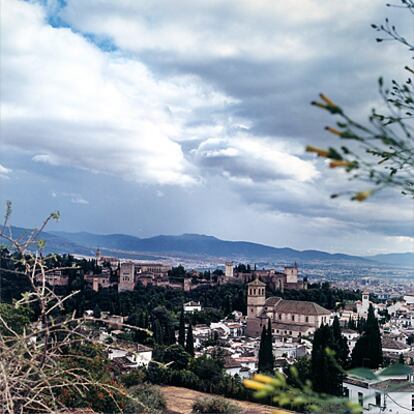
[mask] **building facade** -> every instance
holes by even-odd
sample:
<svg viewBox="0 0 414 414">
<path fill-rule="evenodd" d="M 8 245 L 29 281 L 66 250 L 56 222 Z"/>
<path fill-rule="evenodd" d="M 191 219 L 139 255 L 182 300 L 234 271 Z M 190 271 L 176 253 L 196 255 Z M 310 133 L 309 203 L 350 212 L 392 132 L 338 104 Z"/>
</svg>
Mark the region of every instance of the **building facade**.
<svg viewBox="0 0 414 414">
<path fill-rule="evenodd" d="M 313 334 L 315 330 L 323 324 L 329 324 L 331 313 L 330 311 L 315 303 L 307 301 L 286 300 L 279 297 L 271 297 L 266 299 L 266 284 L 257 278 L 247 285 L 247 335 L 256 337 L 260 335 L 264 326 L 266 326 L 270 318 L 273 333 L 275 337 L 284 341 L 288 338 L 299 338 Z"/>
</svg>

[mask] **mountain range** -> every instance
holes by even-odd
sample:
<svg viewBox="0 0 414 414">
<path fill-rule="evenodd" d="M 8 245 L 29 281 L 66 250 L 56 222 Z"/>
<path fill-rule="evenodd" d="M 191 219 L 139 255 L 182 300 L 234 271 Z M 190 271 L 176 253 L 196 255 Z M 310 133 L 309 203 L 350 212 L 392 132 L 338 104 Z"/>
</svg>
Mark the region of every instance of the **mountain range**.
<svg viewBox="0 0 414 414">
<path fill-rule="evenodd" d="M 251 262 L 313 263 L 317 262 L 332 263 L 350 263 L 371 264 L 380 263 L 391 265 L 414 267 L 414 253 L 395 253 L 364 257 L 348 255 L 339 253 L 333 254 L 316 250 L 307 250 L 301 251 L 286 247 L 278 248 L 261 244 L 243 241 L 228 241 L 219 239 L 213 236 L 194 234 L 185 234 L 177 236 L 163 235 L 147 238 L 141 238 L 134 236 L 122 234 L 112 234 L 104 235 L 85 232 L 77 232 L 49 231 L 40 233 L 40 238 L 46 241 L 46 252 L 67 253 L 89 256 L 94 256 L 98 247 L 103 254 L 124 258 L 155 260 L 163 258 L 178 258 L 198 260 L 227 260 Z M 29 229 L 18 227 L 11 227 L 13 237 L 19 238 L 29 233 Z"/>
</svg>

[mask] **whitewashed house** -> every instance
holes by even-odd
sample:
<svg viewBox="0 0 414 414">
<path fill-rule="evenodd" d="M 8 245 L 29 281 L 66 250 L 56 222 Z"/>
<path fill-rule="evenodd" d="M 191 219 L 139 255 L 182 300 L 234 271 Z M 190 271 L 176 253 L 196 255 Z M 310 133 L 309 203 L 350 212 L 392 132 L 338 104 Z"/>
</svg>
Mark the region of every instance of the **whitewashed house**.
<svg viewBox="0 0 414 414">
<path fill-rule="evenodd" d="M 413 369 L 405 365 L 396 364 L 381 371 L 376 378 L 372 376 L 361 377 L 353 376 L 348 376 L 343 382 L 343 390 L 344 396 L 348 397 L 351 401 L 359 403 L 363 409 L 363 413 L 379 413 L 406 414 L 414 412 L 414 392 Z"/>
<path fill-rule="evenodd" d="M 183 308 L 185 313 L 189 313 L 200 312 L 202 309 L 201 303 L 196 301 L 190 301 L 186 303 L 184 303 Z"/>
</svg>

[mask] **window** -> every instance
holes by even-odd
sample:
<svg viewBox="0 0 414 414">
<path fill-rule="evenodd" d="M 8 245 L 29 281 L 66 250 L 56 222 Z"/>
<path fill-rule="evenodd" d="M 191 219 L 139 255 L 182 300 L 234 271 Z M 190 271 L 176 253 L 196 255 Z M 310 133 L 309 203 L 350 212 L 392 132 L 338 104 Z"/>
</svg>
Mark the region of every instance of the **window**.
<svg viewBox="0 0 414 414">
<path fill-rule="evenodd" d="M 282 315 L 280 313 L 279 316 L 279 320 L 282 319 Z"/>
<path fill-rule="evenodd" d="M 291 320 L 294 321 L 295 321 L 295 315 L 291 315 Z"/>
<path fill-rule="evenodd" d="M 414 394 L 412 394 L 412 409 L 410 410 L 414 411 Z"/>
<path fill-rule="evenodd" d="M 344 387 L 343 390 L 343 396 L 347 398 L 349 398 L 349 389 L 346 387 Z"/>
<path fill-rule="evenodd" d="M 361 406 L 362 408 L 363 404 L 363 394 L 362 392 L 358 392 L 358 402 Z"/>
<path fill-rule="evenodd" d="M 309 322 L 309 318 L 307 315 L 305 318 L 305 322 L 308 323 Z"/>
<path fill-rule="evenodd" d="M 377 392 L 375 394 L 375 398 L 376 406 L 380 407 L 381 405 L 381 393 Z"/>
</svg>

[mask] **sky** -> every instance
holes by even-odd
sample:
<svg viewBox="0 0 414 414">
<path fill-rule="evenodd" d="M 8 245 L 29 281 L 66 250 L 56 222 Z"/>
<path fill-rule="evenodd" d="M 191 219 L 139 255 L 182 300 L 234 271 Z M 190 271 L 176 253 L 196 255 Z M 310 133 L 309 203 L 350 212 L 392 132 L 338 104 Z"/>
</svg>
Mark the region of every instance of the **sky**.
<svg viewBox="0 0 414 414">
<path fill-rule="evenodd" d="M 412 16 L 404 11 L 385 7 L 385 2 L 368 0 L 283 0 L 180 0 L 170 1 L 99 0 L 1 1 L 1 109 L 0 202 L 13 201 L 13 225 L 36 227 L 49 212 L 59 209 L 62 219 L 48 229 L 102 233 L 124 233 L 144 237 L 162 234 L 201 233 L 229 240 L 245 240 L 277 246 L 365 255 L 414 250 L 414 203 L 391 190 L 376 195 L 364 203 L 351 202 L 347 197 L 329 199 L 333 192 L 366 189 L 366 183 L 350 182 L 343 172 L 328 169 L 325 161 L 306 153 L 305 145 L 329 146 L 334 138 L 322 129 L 334 119 L 308 104 L 323 91 L 359 120 L 366 120 L 371 108 L 380 104 L 377 88 L 378 77 L 404 79 L 403 66 L 411 60 L 407 50 L 388 41 L 377 45 L 371 23 L 381 23 L 387 15 L 402 30 L 412 34 Z"/>
</svg>

